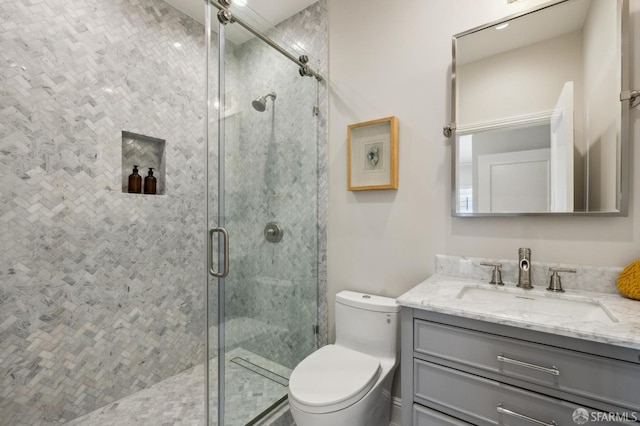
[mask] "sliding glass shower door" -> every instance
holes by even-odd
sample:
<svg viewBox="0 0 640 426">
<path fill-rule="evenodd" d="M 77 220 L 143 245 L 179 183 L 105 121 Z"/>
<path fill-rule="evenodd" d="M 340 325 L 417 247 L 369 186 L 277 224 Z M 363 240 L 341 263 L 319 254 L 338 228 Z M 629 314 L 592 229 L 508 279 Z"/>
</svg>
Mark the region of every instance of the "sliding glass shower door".
<svg viewBox="0 0 640 426">
<path fill-rule="evenodd" d="M 209 317 L 209 424 L 230 425 L 245 425 L 254 423 L 286 400 L 289 372 L 316 347 L 318 253 L 317 228 L 318 125 L 316 113 L 317 79 L 300 76 L 297 65 L 263 40 L 254 36 L 237 24 L 219 24 L 213 7 L 208 62 L 208 235 L 211 239 L 208 291 Z"/>
</svg>

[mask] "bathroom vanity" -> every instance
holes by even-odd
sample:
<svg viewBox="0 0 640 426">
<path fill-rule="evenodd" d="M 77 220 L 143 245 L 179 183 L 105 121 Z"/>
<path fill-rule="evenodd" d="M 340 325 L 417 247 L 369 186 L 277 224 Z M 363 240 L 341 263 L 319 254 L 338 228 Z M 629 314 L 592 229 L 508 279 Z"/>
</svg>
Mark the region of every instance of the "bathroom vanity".
<svg viewBox="0 0 640 426">
<path fill-rule="evenodd" d="M 559 295 L 548 292 L 540 285 L 532 290 L 517 289 L 512 282 L 500 288 L 483 280 L 436 274 L 399 298 L 398 302 L 402 307 L 401 339 L 402 343 L 402 424 L 406 426 L 461 425 L 573 425 L 596 421 L 602 424 L 629 424 L 640 420 L 640 333 L 639 302 L 626 299 L 617 294 L 575 290 Z"/>
</svg>

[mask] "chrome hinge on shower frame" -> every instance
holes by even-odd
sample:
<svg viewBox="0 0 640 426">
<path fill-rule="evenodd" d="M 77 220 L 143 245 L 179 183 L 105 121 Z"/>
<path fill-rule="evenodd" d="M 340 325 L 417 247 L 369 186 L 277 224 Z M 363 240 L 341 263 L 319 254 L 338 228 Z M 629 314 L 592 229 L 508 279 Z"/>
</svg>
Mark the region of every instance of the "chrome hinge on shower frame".
<svg viewBox="0 0 640 426">
<path fill-rule="evenodd" d="M 313 106 L 312 113 L 313 116 L 319 116 L 320 112 L 319 107 L 317 106 Z"/>
<path fill-rule="evenodd" d="M 313 334 L 318 335 L 319 333 L 319 326 L 317 325 L 312 325 L 312 330 Z"/>
</svg>

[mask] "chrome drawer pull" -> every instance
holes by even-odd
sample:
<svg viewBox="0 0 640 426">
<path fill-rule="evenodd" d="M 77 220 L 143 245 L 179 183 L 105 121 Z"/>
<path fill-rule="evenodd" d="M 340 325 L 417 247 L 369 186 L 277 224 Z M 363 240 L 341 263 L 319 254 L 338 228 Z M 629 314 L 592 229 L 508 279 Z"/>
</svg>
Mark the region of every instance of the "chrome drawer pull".
<svg viewBox="0 0 640 426">
<path fill-rule="evenodd" d="M 513 359 L 505 357 L 501 354 L 498 354 L 497 357 L 498 361 L 524 367 L 551 374 L 555 376 L 559 376 L 560 372 L 557 367 L 553 366 L 551 368 L 540 366 L 533 364 Z"/>
<path fill-rule="evenodd" d="M 535 419 L 531 417 L 509 410 L 504 408 L 502 404 L 498 404 L 497 409 L 499 413 L 507 415 L 529 422 L 537 425 L 546 426 L 557 426 L 557 423 L 553 420 L 549 423 Z"/>
</svg>

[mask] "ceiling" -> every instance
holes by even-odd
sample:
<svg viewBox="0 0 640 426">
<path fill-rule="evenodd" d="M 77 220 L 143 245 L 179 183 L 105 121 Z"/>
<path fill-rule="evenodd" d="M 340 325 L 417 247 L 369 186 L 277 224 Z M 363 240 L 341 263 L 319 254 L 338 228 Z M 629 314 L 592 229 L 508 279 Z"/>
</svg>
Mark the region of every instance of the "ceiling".
<svg viewBox="0 0 640 426">
<path fill-rule="evenodd" d="M 580 0 L 557 4 L 532 13 L 528 13 L 518 17 L 505 19 L 511 24 L 506 28 L 497 32 L 495 27 L 500 22 L 495 22 L 486 28 L 461 37 L 457 37 L 456 48 L 456 63 L 460 65 L 532 44 L 557 37 L 561 35 L 580 30 L 583 26 L 591 4 L 591 0 L 587 1 Z"/>
<path fill-rule="evenodd" d="M 255 28 L 263 32 L 306 8 L 318 0 L 232 0 L 231 11 Z M 169 4 L 203 24 L 205 21 L 205 3 L 201 0 L 164 0 Z M 229 26 L 226 32 L 228 38 L 236 44 L 241 44 L 253 37 L 248 32 L 236 26 Z M 217 28 L 217 21 L 213 21 L 215 27 Z M 246 1 L 246 6 L 239 5 Z M 213 8 L 216 14 L 217 9 Z"/>
</svg>

